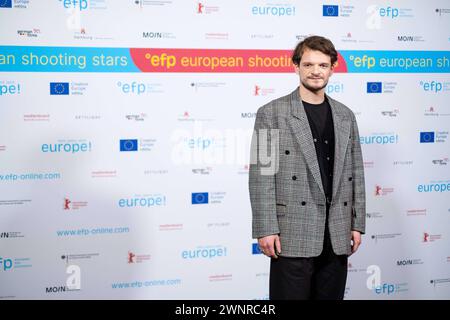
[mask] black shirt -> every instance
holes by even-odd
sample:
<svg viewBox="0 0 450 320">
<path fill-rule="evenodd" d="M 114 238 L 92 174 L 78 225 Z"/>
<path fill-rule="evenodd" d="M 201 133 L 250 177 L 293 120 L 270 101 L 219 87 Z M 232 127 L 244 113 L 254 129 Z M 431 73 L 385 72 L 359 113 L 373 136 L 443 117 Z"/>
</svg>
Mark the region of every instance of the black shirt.
<svg viewBox="0 0 450 320">
<path fill-rule="evenodd" d="M 332 192 L 333 171 L 334 161 L 334 151 L 335 143 L 333 119 L 332 120 L 331 108 L 327 99 L 325 98 L 321 104 L 312 104 L 302 101 L 308 120 L 311 130 L 316 151 L 323 186 L 328 202 L 331 202 Z"/>
</svg>

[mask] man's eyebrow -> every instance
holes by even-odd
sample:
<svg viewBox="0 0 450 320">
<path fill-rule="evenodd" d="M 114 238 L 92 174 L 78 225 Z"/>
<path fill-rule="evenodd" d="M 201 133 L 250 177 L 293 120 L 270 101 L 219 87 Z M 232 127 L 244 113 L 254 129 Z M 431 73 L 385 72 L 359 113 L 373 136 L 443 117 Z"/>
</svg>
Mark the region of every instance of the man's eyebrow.
<svg viewBox="0 0 450 320">
<path fill-rule="evenodd" d="M 318 62 L 315 64 L 326 64 L 330 65 L 332 63 L 328 62 Z M 309 61 L 303 61 L 300 63 L 304 64 L 308 64 L 306 63 L 313 64 L 313 62 Z"/>
</svg>

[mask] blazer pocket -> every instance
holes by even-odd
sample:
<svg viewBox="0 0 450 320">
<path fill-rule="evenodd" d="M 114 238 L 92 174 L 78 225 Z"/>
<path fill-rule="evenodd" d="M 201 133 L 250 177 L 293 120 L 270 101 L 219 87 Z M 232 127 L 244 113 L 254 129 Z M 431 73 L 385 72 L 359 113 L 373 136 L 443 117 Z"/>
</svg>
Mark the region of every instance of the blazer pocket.
<svg viewBox="0 0 450 320">
<path fill-rule="evenodd" d="M 287 205 L 283 204 L 281 204 L 277 203 L 276 206 L 276 213 L 278 216 L 285 215 L 287 212 Z"/>
</svg>

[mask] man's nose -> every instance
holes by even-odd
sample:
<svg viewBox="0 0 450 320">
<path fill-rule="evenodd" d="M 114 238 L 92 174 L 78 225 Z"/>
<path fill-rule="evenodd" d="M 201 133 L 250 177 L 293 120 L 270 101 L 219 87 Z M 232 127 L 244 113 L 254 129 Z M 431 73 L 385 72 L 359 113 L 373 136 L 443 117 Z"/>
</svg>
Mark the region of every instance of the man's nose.
<svg viewBox="0 0 450 320">
<path fill-rule="evenodd" d="M 319 74 L 320 72 L 320 66 L 316 65 L 314 65 L 312 71 L 313 74 Z"/>
</svg>

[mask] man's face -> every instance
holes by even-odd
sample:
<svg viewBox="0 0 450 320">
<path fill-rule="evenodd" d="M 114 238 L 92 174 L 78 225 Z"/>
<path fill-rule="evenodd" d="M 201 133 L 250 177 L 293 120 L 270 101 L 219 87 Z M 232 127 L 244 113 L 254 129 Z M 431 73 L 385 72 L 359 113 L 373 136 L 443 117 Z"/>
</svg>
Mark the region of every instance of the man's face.
<svg viewBox="0 0 450 320">
<path fill-rule="evenodd" d="M 299 66 L 295 66 L 295 71 L 299 74 L 300 78 L 301 85 L 308 90 L 315 93 L 325 88 L 331 75 L 333 74 L 333 70 L 334 66 L 331 65 L 331 57 L 319 51 L 308 49 L 306 49 L 303 53 Z"/>
</svg>

